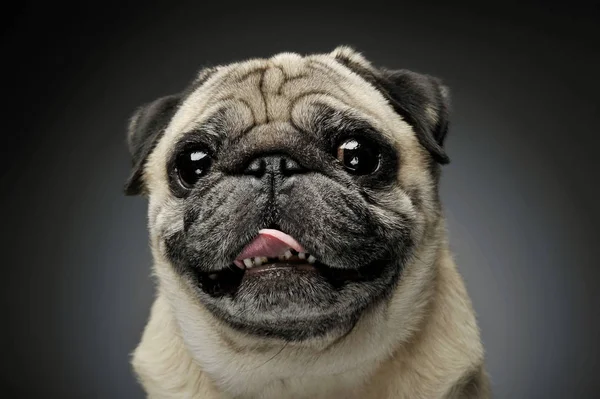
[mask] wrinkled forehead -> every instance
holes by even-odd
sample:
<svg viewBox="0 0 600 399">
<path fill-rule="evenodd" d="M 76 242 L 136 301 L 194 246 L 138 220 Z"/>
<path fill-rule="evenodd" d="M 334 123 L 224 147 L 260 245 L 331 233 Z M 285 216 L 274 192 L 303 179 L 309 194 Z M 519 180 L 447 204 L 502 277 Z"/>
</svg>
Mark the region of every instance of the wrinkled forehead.
<svg viewBox="0 0 600 399">
<path fill-rule="evenodd" d="M 283 53 L 269 59 L 252 60 L 219 68 L 197 88 L 193 89 L 174 116 L 165 133 L 160 147 L 169 146 L 185 133 L 196 130 L 214 114 L 225 111 L 226 121 L 233 131 L 245 131 L 261 125 L 277 122 L 288 122 L 303 128 L 310 128 L 320 117 L 319 113 L 325 108 L 342 111 L 340 115 L 352 116 L 366 121 L 394 141 L 402 140 L 389 124 L 399 119 L 389 106 L 381 94 L 365 81 L 328 55 L 316 55 L 304 57 L 291 53 Z"/>
</svg>

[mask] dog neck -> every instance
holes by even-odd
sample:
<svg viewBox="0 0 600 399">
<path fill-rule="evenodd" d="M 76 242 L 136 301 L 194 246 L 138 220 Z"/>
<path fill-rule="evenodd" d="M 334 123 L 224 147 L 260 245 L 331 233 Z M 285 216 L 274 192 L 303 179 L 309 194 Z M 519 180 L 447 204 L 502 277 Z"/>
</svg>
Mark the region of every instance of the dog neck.
<svg viewBox="0 0 600 399">
<path fill-rule="evenodd" d="M 257 398 L 396 397 L 403 398 L 426 397 L 443 397 L 473 365 L 480 364 L 483 354 L 471 306 L 462 281 L 447 250 L 444 246 L 438 249 L 428 267 L 431 273 L 424 275 L 419 264 L 410 265 L 405 272 L 419 274 L 420 284 L 399 289 L 391 300 L 395 304 L 377 308 L 362 318 L 348 335 L 340 339 L 311 347 L 292 345 L 258 345 L 256 341 L 226 329 L 201 307 L 191 308 L 171 306 L 176 292 L 161 289 L 152 309 L 150 320 L 133 360 L 134 367 L 146 390 L 155 397 Z M 388 309 L 395 309 L 392 315 Z"/>
</svg>

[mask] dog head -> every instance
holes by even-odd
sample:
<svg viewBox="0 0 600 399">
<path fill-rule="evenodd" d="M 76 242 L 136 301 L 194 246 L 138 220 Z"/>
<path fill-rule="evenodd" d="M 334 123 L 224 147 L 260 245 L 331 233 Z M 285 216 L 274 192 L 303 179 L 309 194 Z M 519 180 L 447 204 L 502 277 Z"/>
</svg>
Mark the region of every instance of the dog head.
<svg viewBox="0 0 600 399">
<path fill-rule="evenodd" d="M 437 79 L 405 70 L 392 71 L 374 67 L 359 54 L 344 46 L 331 53 L 302 57 L 293 53 L 206 69 L 180 94 L 164 97 L 140 108 L 130 121 L 128 140 L 134 167 L 125 189 L 129 195 L 142 194 L 149 196 L 149 228 L 159 283 L 174 299 L 174 308 L 203 309 L 225 327 L 251 337 L 297 342 L 347 335 L 364 315 L 389 304 L 395 292 L 401 289 L 406 269 L 420 249 L 432 244 L 429 235 L 440 220 L 437 186 L 440 165 L 449 161 L 442 145 L 447 131 L 448 91 Z"/>
</svg>

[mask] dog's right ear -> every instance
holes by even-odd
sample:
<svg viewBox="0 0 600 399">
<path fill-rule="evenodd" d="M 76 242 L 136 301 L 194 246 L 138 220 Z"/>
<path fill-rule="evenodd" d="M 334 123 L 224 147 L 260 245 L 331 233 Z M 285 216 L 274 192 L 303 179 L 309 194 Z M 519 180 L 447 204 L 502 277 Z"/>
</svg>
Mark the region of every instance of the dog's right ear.
<svg viewBox="0 0 600 399">
<path fill-rule="evenodd" d="M 125 185 L 124 191 L 126 195 L 138 195 L 147 193 L 144 181 L 144 169 L 146 161 L 148 157 L 164 133 L 165 129 L 171 120 L 178 108 L 181 100 L 181 95 L 170 95 L 158 99 L 152 102 L 139 107 L 132 117 L 128 126 L 127 141 L 129 151 L 132 158 L 132 171 Z"/>
</svg>

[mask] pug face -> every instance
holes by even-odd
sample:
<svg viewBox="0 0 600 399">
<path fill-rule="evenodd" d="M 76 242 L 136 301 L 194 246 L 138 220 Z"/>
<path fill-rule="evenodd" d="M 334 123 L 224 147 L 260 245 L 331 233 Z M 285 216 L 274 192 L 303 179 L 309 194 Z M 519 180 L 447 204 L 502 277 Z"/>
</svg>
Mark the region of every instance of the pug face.
<svg viewBox="0 0 600 399">
<path fill-rule="evenodd" d="M 333 53 L 303 57 L 288 52 L 266 60 L 255 60 L 204 70 L 184 93 L 162 98 L 139 109 L 132 119 L 128 138 L 135 167 L 126 187 L 127 194 L 146 194 L 149 198 L 149 224 L 152 247 L 159 275 L 175 276 L 177 289 L 185 293 L 186 302 L 203 308 L 229 328 L 251 336 L 300 342 L 326 336 L 340 337 L 349 332 L 363 315 L 387 305 L 403 277 L 403 272 L 438 221 L 437 183 L 440 163 L 448 162 L 442 146 L 447 127 L 447 92 L 436 79 L 406 71 L 388 71 L 375 68 L 361 56 L 348 48 L 337 48 Z"/>
</svg>

